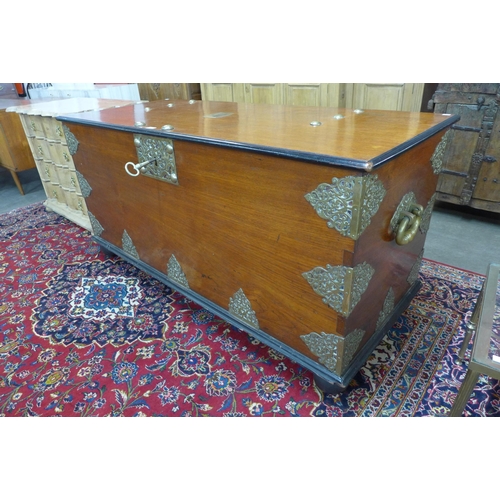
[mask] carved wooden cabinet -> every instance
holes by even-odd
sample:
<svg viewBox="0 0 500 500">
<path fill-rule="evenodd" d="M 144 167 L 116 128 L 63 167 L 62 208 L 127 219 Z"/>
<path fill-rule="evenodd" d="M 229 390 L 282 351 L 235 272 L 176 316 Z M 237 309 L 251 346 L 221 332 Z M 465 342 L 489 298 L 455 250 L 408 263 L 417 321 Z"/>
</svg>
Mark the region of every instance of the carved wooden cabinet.
<svg viewBox="0 0 500 500">
<path fill-rule="evenodd" d="M 175 100 L 159 100 L 119 108 L 58 117 L 79 144 L 73 156 L 74 164 L 88 186 L 86 201 L 97 242 L 285 355 L 313 371 L 320 386 L 329 392 L 345 388 L 419 288 L 418 272 L 433 205 L 441 149 L 437 147 L 447 130 L 459 117 L 422 113 L 320 107 Z"/>
<path fill-rule="evenodd" d="M 500 115 L 498 111 L 500 100 L 500 83 L 448 83 L 439 85 L 429 104 L 436 114 L 448 113 L 460 115 L 460 121 L 451 128 L 446 137 L 447 143 L 444 153 L 442 169 L 440 174 L 437 188 L 439 200 L 489 211 L 500 212 Z"/>
<path fill-rule="evenodd" d="M 290 105 L 299 106 L 322 106 L 405 111 L 420 111 L 425 84 L 419 83 L 202 83 L 201 88 L 203 100 Z"/>
<path fill-rule="evenodd" d="M 55 118 L 59 114 L 63 113 L 88 111 L 128 105 L 132 101 L 85 98 L 71 98 L 73 99 L 52 100 L 43 102 L 35 101 L 28 105 L 15 105 L 7 108 L 7 112 L 12 113 L 12 119 L 19 118 L 36 167 L 40 176 L 47 198 L 45 206 L 88 230 L 92 229 L 89 219 L 84 196 L 86 187 L 81 185 L 71 156 L 78 145 L 67 140 L 64 125 Z"/>
<path fill-rule="evenodd" d="M 6 112 L 6 109 L 15 105 L 26 105 L 30 102 L 20 99 L 0 99 L 0 165 L 10 171 L 13 179 L 21 194 L 25 195 L 20 180 L 18 176 L 18 172 L 30 169 L 35 168 L 34 160 L 19 117 Z"/>
</svg>

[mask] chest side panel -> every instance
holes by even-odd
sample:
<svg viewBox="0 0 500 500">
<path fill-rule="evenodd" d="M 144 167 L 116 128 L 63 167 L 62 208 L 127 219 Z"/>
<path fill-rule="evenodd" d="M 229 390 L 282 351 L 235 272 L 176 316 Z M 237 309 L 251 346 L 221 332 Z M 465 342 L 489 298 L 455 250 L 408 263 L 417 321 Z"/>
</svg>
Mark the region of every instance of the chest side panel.
<svg viewBox="0 0 500 500">
<path fill-rule="evenodd" d="M 380 208 L 373 218 L 369 226 L 358 239 L 353 257 L 353 265 L 366 261 L 376 270 L 361 300 L 346 321 L 345 332 L 361 329 L 366 332 L 364 342 L 368 341 L 370 337 L 390 314 L 392 308 L 402 299 L 418 278 L 418 271 L 423 253 L 425 241 L 436 196 L 435 194 L 438 176 L 433 169 L 431 158 L 444 134 L 443 132 L 432 137 L 425 142 L 401 155 L 377 170 L 377 174 L 388 191 Z M 422 207 L 419 225 L 414 237 L 410 242 L 401 245 L 396 242 L 396 232 L 399 227 L 396 223 L 414 202 Z"/>
<path fill-rule="evenodd" d="M 354 252 L 354 240 L 327 227 L 326 221 L 318 216 L 305 196 L 323 183 L 331 183 L 332 177 L 340 178 L 352 175 L 351 171 L 216 146 L 173 140 L 178 186 L 144 175 L 133 177 L 126 173 L 124 166 L 128 161 L 139 162 L 132 133 L 72 124 L 68 127 L 80 143 L 73 158 L 76 167 L 92 189 L 86 200 L 89 211 L 103 229 L 100 237 L 122 249 L 124 230 L 130 238 L 139 259 L 165 274 L 173 255 L 190 289 L 226 310 L 240 288 L 249 302 L 260 329 L 307 356 L 312 356 L 300 336 L 312 331 L 337 331 L 338 313 L 330 307 L 324 308 L 321 300 L 302 274 L 326 263 L 336 266 L 343 266 L 345 252 Z"/>
</svg>

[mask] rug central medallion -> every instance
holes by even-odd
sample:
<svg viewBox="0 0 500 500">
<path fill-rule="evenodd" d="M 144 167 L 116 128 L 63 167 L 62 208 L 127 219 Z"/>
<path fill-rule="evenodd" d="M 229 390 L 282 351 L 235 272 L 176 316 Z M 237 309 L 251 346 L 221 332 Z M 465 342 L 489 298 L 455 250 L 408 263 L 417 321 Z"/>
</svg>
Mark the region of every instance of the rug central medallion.
<svg viewBox="0 0 500 500">
<path fill-rule="evenodd" d="M 142 292 L 138 284 L 139 280 L 136 278 L 128 278 L 116 276 L 100 277 L 94 278 L 82 278 L 80 286 L 75 290 L 70 301 L 70 306 L 69 315 L 82 317 L 86 319 L 94 319 L 101 320 L 106 319 L 115 320 L 120 316 L 133 318 L 135 314 L 135 309 L 139 304 L 143 296 Z"/>
<path fill-rule="evenodd" d="M 34 333 L 40 337 L 47 338 L 54 344 L 75 345 L 81 347 L 92 344 L 103 346 L 109 344 L 118 346 L 136 341 L 150 342 L 163 337 L 163 330 L 172 312 L 172 290 L 128 263 L 121 261 L 114 262 L 110 261 L 101 262 L 96 261 L 65 265 L 47 284 L 33 312 L 32 318 Z"/>
</svg>

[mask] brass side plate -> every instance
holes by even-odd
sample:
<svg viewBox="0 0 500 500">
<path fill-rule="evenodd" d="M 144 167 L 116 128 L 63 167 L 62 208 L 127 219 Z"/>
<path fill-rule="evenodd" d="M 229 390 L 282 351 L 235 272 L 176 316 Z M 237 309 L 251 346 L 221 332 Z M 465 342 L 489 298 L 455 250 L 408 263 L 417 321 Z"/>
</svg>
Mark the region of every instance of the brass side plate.
<svg viewBox="0 0 500 500">
<path fill-rule="evenodd" d="M 318 361 L 332 372 L 340 376 L 342 375 L 350 363 L 366 331 L 360 329 L 356 329 L 344 338 L 337 335 L 323 332 L 319 334 L 315 332 L 306 335 L 302 335 L 301 338 L 313 354 L 318 357 Z"/>
<path fill-rule="evenodd" d="M 386 193 L 384 186 L 376 174 L 361 176 L 349 176 L 341 178 L 332 178 L 332 184 L 321 183 L 314 191 L 305 195 L 306 200 L 313 206 L 319 216 L 327 221 L 328 227 L 335 229 L 344 235 L 356 241 L 370 223 L 371 219 L 378 211 Z"/>
<path fill-rule="evenodd" d="M 383 304 L 382 310 L 380 311 L 378 320 L 376 326 L 376 330 L 379 330 L 390 315 L 394 309 L 395 301 L 395 296 L 394 291 L 392 287 L 390 287 Z"/>
<path fill-rule="evenodd" d="M 437 197 L 437 193 L 434 193 L 428 203 L 423 212 L 421 216 L 421 220 L 419 228 L 424 235 L 428 230 L 430 225 L 430 221 L 435 202 Z"/>
<path fill-rule="evenodd" d="M 443 160 L 448 141 L 452 131 L 451 129 L 446 132 L 437 146 L 431 158 L 431 163 L 434 174 L 438 175 L 442 171 L 443 167 Z"/>
<path fill-rule="evenodd" d="M 241 288 L 229 299 L 229 312 L 233 315 L 254 328 L 259 329 L 259 324 L 256 315 L 251 306 L 250 302 L 247 298 L 242 289 Z"/>
<path fill-rule="evenodd" d="M 390 222 L 390 227 L 392 232 L 396 232 L 399 224 L 403 216 L 403 212 L 411 212 L 411 208 L 417 204 L 416 195 L 411 191 L 404 195 L 395 211 L 393 216 Z"/>
<path fill-rule="evenodd" d="M 353 268 L 345 266 L 332 266 L 327 263 L 326 268 L 317 267 L 310 271 L 303 273 L 303 276 L 308 282 L 316 293 L 323 297 L 323 302 L 332 308 L 344 317 L 348 317 L 351 312 L 360 300 L 362 295 L 367 288 L 375 270 L 366 262 L 358 265 Z"/>
<path fill-rule="evenodd" d="M 159 180 L 173 184 L 178 185 L 177 171 L 173 143 L 170 139 L 154 137 L 140 134 L 134 134 L 134 145 L 135 143 L 138 159 L 140 164 L 150 161 L 151 162 L 140 169 L 142 174 Z"/>
<path fill-rule="evenodd" d="M 190 289 L 189 284 L 187 279 L 179 263 L 174 255 L 172 255 L 167 265 L 167 274 L 168 278 L 184 287 Z"/>
<path fill-rule="evenodd" d="M 399 224 L 403 216 L 404 212 L 411 212 L 413 207 L 418 206 L 417 200 L 415 195 L 412 191 L 403 196 L 390 222 L 391 231 L 396 232 Z M 428 231 L 430 225 L 430 221 L 435 201 L 437 197 L 437 193 L 434 193 L 430 199 L 427 205 L 420 215 L 421 219 L 419 226 L 420 232 L 424 234 Z"/>
<path fill-rule="evenodd" d="M 423 257 L 424 253 L 424 249 L 422 249 L 413 266 L 407 278 L 407 282 L 411 285 L 417 280 Z"/>
</svg>

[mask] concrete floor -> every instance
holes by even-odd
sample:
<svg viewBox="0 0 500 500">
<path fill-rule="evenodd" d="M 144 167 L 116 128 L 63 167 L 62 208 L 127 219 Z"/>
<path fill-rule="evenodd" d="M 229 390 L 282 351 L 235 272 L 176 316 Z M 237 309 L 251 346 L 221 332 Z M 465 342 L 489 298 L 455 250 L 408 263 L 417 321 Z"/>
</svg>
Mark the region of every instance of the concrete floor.
<svg viewBox="0 0 500 500">
<path fill-rule="evenodd" d="M 448 204 L 436 203 L 426 240 L 424 257 L 439 262 L 463 269 L 482 274 L 486 273 L 487 267 L 490 262 L 500 262 L 500 215 Z M 20 194 L 8 170 L 0 167 L 0 214 L 46 199 L 44 191 L 36 169 L 20 172 L 19 176 L 25 192 L 24 197 Z"/>
</svg>

